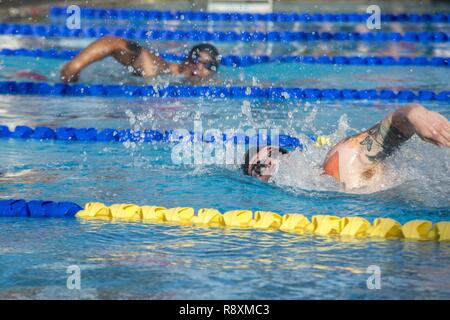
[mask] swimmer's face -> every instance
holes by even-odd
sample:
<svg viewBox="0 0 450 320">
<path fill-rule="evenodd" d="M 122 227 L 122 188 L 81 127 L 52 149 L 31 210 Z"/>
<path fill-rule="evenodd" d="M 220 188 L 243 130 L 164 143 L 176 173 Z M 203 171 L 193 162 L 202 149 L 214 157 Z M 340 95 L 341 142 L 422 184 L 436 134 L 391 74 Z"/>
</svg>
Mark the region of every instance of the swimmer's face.
<svg viewBox="0 0 450 320">
<path fill-rule="evenodd" d="M 273 147 L 264 147 L 255 154 L 249 156 L 249 162 L 247 170 L 248 175 L 256 178 L 261 181 L 268 182 L 272 176 L 278 168 L 280 160 L 281 153 L 279 148 Z"/>
<path fill-rule="evenodd" d="M 185 61 L 184 66 L 184 74 L 191 82 L 196 83 L 201 82 L 201 81 L 210 77 L 216 73 L 217 69 L 217 64 L 211 56 L 211 55 L 206 52 L 199 52 L 198 54 L 194 54 L 191 60 Z"/>
</svg>

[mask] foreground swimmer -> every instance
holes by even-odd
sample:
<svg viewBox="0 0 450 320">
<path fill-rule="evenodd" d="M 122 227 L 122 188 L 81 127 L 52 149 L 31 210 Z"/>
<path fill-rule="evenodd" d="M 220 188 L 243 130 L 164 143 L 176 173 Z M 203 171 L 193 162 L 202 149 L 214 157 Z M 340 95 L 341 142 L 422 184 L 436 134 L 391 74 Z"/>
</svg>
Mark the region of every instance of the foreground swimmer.
<svg viewBox="0 0 450 320">
<path fill-rule="evenodd" d="M 323 173 L 332 177 L 337 181 L 343 184 L 345 190 L 367 187 L 373 190 L 378 190 L 384 178 L 384 160 L 415 134 L 425 141 L 443 147 L 450 147 L 450 122 L 441 114 L 428 110 L 419 104 L 411 104 L 401 108 L 385 117 L 381 122 L 369 129 L 353 136 L 345 138 L 334 146 L 328 153 L 322 167 Z M 288 156 L 288 152 L 281 148 L 266 146 L 260 149 L 255 147 L 247 151 L 242 168 L 245 174 L 267 182 L 278 169 L 279 157 Z"/>
<path fill-rule="evenodd" d="M 90 64 L 106 57 L 111 56 L 123 65 L 129 67 L 134 75 L 145 77 L 153 77 L 162 74 L 184 75 L 193 83 L 197 83 L 213 75 L 218 69 L 220 57 L 217 49 L 213 46 L 209 44 L 200 44 L 193 47 L 190 51 L 186 60 L 179 64 L 169 63 L 155 54 L 136 43 L 122 38 L 110 36 L 106 36 L 92 43 L 69 62 L 62 67 L 61 72 L 61 80 L 65 82 L 74 82 L 78 81 L 81 71 Z"/>
</svg>

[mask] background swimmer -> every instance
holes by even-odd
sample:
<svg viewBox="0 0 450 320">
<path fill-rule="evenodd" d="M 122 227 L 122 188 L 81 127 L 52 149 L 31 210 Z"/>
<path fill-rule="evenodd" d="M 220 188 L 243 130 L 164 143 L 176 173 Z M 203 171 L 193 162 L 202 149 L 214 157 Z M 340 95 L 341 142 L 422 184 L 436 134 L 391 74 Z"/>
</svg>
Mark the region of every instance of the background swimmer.
<svg viewBox="0 0 450 320">
<path fill-rule="evenodd" d="M 4 181 L 12 180 L 18 178 L 26 178 L 35 176 L 38 173 L 34 170 L 21 170 L 16 172 L 12 172 L 4 170 L 5 171 L 0 171 L 0 181 L 6 182 Z M 16 182 L 18 181 L 13 180 Z"/>
<path fill-rule="evenodd" d="M 15 171 L 9 171 L 0 169 L 0 182 L 3 183 L 24 184 L 32 184 L 40 182 L 46 182 L 44 183 L 56 181 L 58 179 L 57 175 L 48 175 L 42 171 L 31 169 L 27 169 Z"/>
<path fill-rule="evenodd" d="M 341 182 L 346 191 L 359 188 L 367 188 L 372 191 L 378 191 L 386 178 L 384 160 L 415 134 L 425 141 L 443 147 L 450 147 L 450 122 L 439 113 L 428 110 L 419 104 L 410 104 L 390 114 L 379 123 L 367 130 L 343 140 L 336 144 L 328 153 L 322 167 L 323 174 L 333 177 L 337 182 Z M 242 168 L 244 174 L 252 176 L 267 183 L 278 170 L 281 158 L 291 156 L 286 150 L 274 147 L 267 146 L 260 149 L 253 148 L 247 151 Z"/>
<path fill-rule="evenodd" d="M 162 74 L 184 75 L 190 82 L 197 83 L 204 79 L 208 78 L 217 72 L 220 58 L 218 50 L 212 44 L 200 44 L 193 47 L 189 52 L 186 60 L 179 64 L 170 63 L 161 58 L 149 50 L 142 47 L 138 43 L 121 38 L 112 36 L 106 36 L 92 43 L 69 62 L 63 66 L 60 73 L 62 82 L 74 82 L 78 81 L 81 71 L 87 66 L 106 57 L 111 56 L 121 64 L 130 68 L 134 75 L 145 77 L 153 77 Z"/>
</svg>

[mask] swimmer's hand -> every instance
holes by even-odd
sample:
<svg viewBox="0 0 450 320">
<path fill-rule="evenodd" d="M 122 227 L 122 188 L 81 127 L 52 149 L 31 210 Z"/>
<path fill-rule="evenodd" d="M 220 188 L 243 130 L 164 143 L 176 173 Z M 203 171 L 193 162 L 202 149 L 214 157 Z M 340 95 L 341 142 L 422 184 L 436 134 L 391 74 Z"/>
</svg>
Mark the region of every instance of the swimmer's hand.
<svg viewBox="0 0 450 320">
<path fill-rule="evenodd" d="M 62 82 L 68 83 L 77 82 L 79 79 L 80 75 L 79 71 L 74 70 L 74 69 L 71 64 L 71 62 L 69 62 L 62 67 L 60 73 L 60 78 Z"/>
<path fill-rule="evenodd" d="M 428 110 L 419 104 L 411 104 L 405 109 L 407 119 L 417 135 L 423 140 L 441 147 L 450 147 L 450 123 L 442 114 Z"/>
</svg>

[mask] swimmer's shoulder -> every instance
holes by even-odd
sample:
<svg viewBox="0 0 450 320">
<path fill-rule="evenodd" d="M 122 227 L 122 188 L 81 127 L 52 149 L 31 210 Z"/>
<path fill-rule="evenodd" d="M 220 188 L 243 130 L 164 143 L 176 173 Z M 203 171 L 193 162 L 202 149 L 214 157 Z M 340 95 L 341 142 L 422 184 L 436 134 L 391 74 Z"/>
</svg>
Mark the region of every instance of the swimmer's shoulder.
<svg viewBox="0 0 450 320">
<path fill-rule="evenodd" d="M 368 131 L 364 131 L 352 136 L 347 137 L 343 139 L 333 146 L 328 152 L 325 159 L 325 162 L 335 155 L 336 153 L 351 152 L 360 151 L 362 147 L 361 147 L 368 135 Z"/>
<path fill-rule="evenodd" d="M 355 160 L 362 163 L 366 162 L 364 155 L 364 142 L 368 135 L 368 131 L 364 131 L 353 136 L 346 137 L 330 149 L 326 156 L 322 166 L 324 173 L 335 178 L 338 181 L 342 181 L 347 174 L 355 164 Z"/>
</svg>

